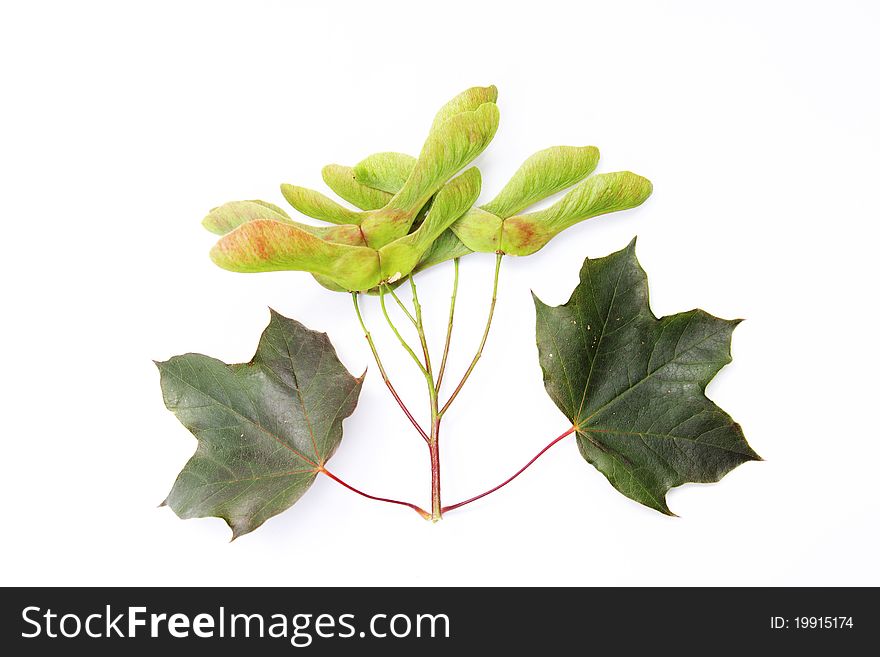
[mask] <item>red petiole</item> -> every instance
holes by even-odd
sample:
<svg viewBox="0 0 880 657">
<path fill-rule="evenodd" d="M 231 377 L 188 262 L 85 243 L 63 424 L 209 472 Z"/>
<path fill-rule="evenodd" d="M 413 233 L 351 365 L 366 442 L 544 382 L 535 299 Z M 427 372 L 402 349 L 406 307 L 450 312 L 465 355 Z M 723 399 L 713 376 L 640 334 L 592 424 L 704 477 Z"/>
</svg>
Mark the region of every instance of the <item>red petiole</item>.
<svg viewBox="0 0 880 657">
<path fill-rule="evenodd" d="M 368 499 L 388 503 L 409 507 L 415 511 L 425 519 L 430 519 L 432 515 L 413 503 L 387 498 L 380 497 L 368 494 L 358 489 L 341 479 L 325 468 L 321 468 L 320 471 L 334 481 L 340 484 L 346 488 Z"/>
<path fill-rule="evenodd" d="M 576 427 L 571 427 L 552 441 L 541 450 L 527 463 L 514 474 L 510 477 L 498 485 L 480 494 L 458 503 L 441 508 L 443 513 L 456 509 L 487 496 L 503 487 L 515 479 L 552 447 L 559 442 L 576 431 Z"/>
</svg>

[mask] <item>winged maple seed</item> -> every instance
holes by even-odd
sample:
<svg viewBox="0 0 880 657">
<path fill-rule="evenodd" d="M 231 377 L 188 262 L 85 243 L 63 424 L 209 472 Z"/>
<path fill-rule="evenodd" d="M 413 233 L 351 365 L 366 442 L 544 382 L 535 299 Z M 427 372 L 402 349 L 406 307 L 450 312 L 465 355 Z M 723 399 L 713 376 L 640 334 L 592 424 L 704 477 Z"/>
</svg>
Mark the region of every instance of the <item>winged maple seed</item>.
<svg viewBox="0 0 880 657">
<path fill-rule="evenodd" d="M 329 188 L 359 209 L 347 208 L 317 191 L 286 184 L 281 186 L 282 195 L 301 214 L 335 225 L 317 226 L 296 222 L 277 206 L 261 201 L 237 201 L 213 209 L 203 221 L 205 228 L 223 236 L 210 255 L 220 267 L 240 272 L 297 270 L 310 271 L 326 287 L 340 291 L 368 291 L 444 261 L 477 251 L 522 256 L 536 252 L 562 230 L 591 217 L 638 206 L 651 194 L 651 182 L 628 171 L 591 176 L 600 156 L 596 147 L 558 146 L 542 150 L 527 159 L 493 201 L 473 208 L 480 189 L 479 172 L 473 168 L 454 178 L 488 146 L 498 128 L 497 89 L 492 86 L 470 88 L 449 101 L 437 114 L 418 158 L 390 151 L 371 155 L 352 167 L 335 164 L 325 166 L 321 173 Z M 547 209 L 521 214 L 529 206 L 576 184 L 568 194 Z"/>
<path fill-rule="evenodd" d="M 166 502 L 181 518 L 213 516 L 225 519 L 237 538 L 297 502 L 320 474 L 365 498 L 407 507 L 430 520 L 495 492 L 518 476 L 552 446 L 574 434 L 583 457 L 598 468 L 622 494 L 667 514 L 666 491 L 687 481 L 713 482 L 741 463 L 759 458 L 746 442 L 740 426 L 703 394 L 711 377 L 730 360 L 729 339 L 735 324 L 696 310 L 656 320 L 648 306 L 646 276 L 636 260 L 633 245 L 608 257 L 585 261 L 581 281 L 567 304 L 552 309 L 536 299 L 538 351 L 546 390 L 572 424 L 505 482 L 463 501 L 444 507 L 441 496 L 439 425 L 482 357 L 494 315 L 502 257 L 532 255 L 564 230 L 591 217 L 636 207 L 652 194 L 649 180 L 628 171 L 594 174 L 600 155 L 594 146 L 553 146 L 529 156 L 492 200 L 477 206 L 482 177 L 473 163 L 492 141 L 499 124 L 496 87 L 472 87 L 451 99 L 437 112 L 418 157 L 394 152 L 378 152 L 353 165 L 325 165 L 321 178 L 349 207 L 311 189 L 283 184 L 281 194 L 301 215 L 324 222 L 320 225 L 294 220 L 281 207 L 261 200 L 234 201 L 215 208 L 203 220 L 204 227 L 220 236 L 210 255 L 218 266 L 237 272 L 305 271 L 330 290 L 350 292 L 357 317 L 385 385 L 428 448 L 431 476 L 429 511 L 413 503 L 364 493 L 327 469 L 326 463 L 342 441 L 342 421 L 354 412 L 363 379 L 350 376 L 326 337 L 274 312 L 252 362 L 232 366 L 195 353 L 158 363 L 165 403 L 198 439 L 198 449 L 180 474 Z M 486 323 L 475 354 L 452 391 L 441 401 L 451 342 L 461 258 L 475 252 L 496 253 L 492 292 Z M 387 324 L 425 379 L 430 406 L 429 426 L 423 428 L 393 386 L 360 310 L 360 293 L 376 294 Z M 431 361 L 414 274 L 452 259 L 454 279 L 442 359 Z M 416 331 L 420 344 L 412 348 L 397 327 L 386 302 L 390 297 Z M 568 190 L 559 200 L 545 208 L 529 211 L 536 203 Z M 412 308 L 394 290 L 408 280 Z"/>
<path fill-rule="evenodd" d="M 480 173 L 475 167 L 452 179 L 485 149 L 497 130 L 499 118 L 495 87 L 471 89 L 458 96 L 440 110 L 420 153 L 401 187 L 379 208 L 363 211 L 349 210 L 316 191 L 290 185 L 282 185 L 283 196 L 302 214 L 337 225 L 333 227 L 315 227 L 295 222 L 275 207 L 262 203 L 257 218 L 247 218 L 238 204 L 229 211 L 228 205 L 214 209 L 203 222 L 208 229 L 224 235 L 211 252 L 212 259 L 221 267 L 240 272 L 291 270 L 309 271 L 328 287 L 346 291 L 363 291 L 373 289 L 396 274 L 402 277 L 411 273 L 439 236 L 475 202 L 480 190 Z M 432 205 L 416 228 L 415 221 L 430 199 Z"/>
</svg>

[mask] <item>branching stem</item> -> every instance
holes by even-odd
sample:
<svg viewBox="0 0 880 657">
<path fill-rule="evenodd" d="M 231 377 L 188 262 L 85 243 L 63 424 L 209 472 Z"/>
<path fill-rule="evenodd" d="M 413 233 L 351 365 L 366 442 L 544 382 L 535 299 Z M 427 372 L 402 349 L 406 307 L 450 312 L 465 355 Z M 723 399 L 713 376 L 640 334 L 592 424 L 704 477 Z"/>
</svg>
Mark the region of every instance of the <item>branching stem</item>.
<svg viewBox="0 0 880 657">
<path fill-rule="evenodd" d="M 388 285 L 381 284 L 379 289 L 380 303 L 386 321 L 398 339 L 400 343 L 416 364 L 423 375 L 427 377 L 428 373 L 416 354 L 403 337 L 389 316 L 385 302 L 385 289 Z"/>
<path fill-rule="evenodd" d="M 452 333 L 459 278 L 459 258 L 454 258 L 454 280 L 450 306 L 448 323 L 446 336 L 443 353 L 436 381 L 436 389 L 439 391 L 445 373 L 450 346 Z"/>
<path fill-rule="evenodd" d="M 402 301 L 397 295 L 393 288 L 389 286 L 387 286 L 389 292 L 397 304 L 413 325 L 415 327 L 417 327 L 417 323 L 416 320 Z"/>
<path fill-rule="evenodd" d="M 414 279 L 410 275 L 410 282 L 415 312 L 416 328 L 423 351 L 425 362 L 425 376 L 429 395 L 431 419 L 431 428 L 428 443 L 431 467 L 431 496 L 432 504 L 431 519 L 435 522 L 441 519 L 442 515 L 439 444 L 440 415 L 438 410 L 439 402 L 424 328 L 422 310 L 418 297 L 418 292 Z"/>
<path fill-rule="evenodd" d="M 443 416 L 458 395 L 475 368 L 477 363 L 480 359 L 489 334 L 496 304 L 500 266 L 503 255 L 501 252 L 496 255 L 492 296 L 487 321 L 478 350 L 460 382 L 439 412 L 440 416 Z"/>
<path fill-rule="evenodd" d="M 372 337 L 366 326 L 360 311 L 358 300 L 358 293 L 352 291 L 352 296 L 353 302 L 358 319 L 384 382 L 391 394 L 414 427 L 427 443 L 429 439 L 427 434 L 413 416 L 394 388 L 385 370 Z"/>
<path fill-rule="evenodd" d="M 424 327 L 422 311 L 416 284 L 411 274 L 409 278 L 412 292 L 414 316 L 407 308 L 394 291 L 385 283 L 379 285 L 380 304 L 386 321 L 400 343 L 416 364 L 426 380 L 429 396 L 431 421 L 429 434 L 425 432 L 411 414 L 394 389 L 383 366 L 372 338 L 366 327 L 359 309 L 357 293 L 352 293 L 356 313 L 384 381 L 389 390 L 408 418 L 426 442 L 429 449 L 431 472 L 431 509 L 430 513 L 413 504 L 369 495 L 347 484 L 322 468 L 324 473 L 347 488 L 370 499 L 407 506 L 415 510 L 421 515 L 435 522 L 441 519 L 443 513 L 474 501 L 499 489 L 516 477 L 553 445 L 575 429 L 570 430 L 551 443 L 519 471 L 500 485 L 478 496 L 454 505 L 443 507 L 441 499 L 440 459 L 439 445 L 440 425 L 443 416 L 458 395 L 480 359 L 488 337 L 496 305 L 500 266 L 503 253 L 497 253 L 495 263 L 492 295 L 486 325 L 477 352 L 459 383 L 444 405 L 440 409 L 438 390 L 446 369 L 450 346 L 459 278 L 459 259 L 454 259 L 455 273 L 445 343 L 439 371 L 435 380 Z M 388 291 L 416 329 L 424 358 L 424 364 L 406 341 L 391 319 L 386 306 L 385 296 Z"/>
<path fill-rule="evenodd" d="M 415 325 L 420 341 L 424 357 L 425 366 L 429 380 L 429 387 L 437 388 L 434 382 L 431 361 L 427 344 L 422 315 L 422 309 L 418 297 L 417 288 L 413 276 L 409 275 L 409 280 L 411 288 L 415 313 Z"/>
</svg>

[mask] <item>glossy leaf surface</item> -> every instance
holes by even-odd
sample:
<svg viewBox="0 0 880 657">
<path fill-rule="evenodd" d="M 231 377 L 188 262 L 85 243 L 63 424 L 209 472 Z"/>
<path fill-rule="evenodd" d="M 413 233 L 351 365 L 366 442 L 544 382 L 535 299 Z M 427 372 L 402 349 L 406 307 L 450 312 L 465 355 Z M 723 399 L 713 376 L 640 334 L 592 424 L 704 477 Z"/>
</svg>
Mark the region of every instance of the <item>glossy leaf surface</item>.
<svg viewBox="0 0 880 657">
<path fill-rule="evenodd" d="M 730 337 L 739 320 L 721 320 L 698 309 L 657 319 L 649 309 L 647 277 L 635 256 L 635 239 L 627 248 L 603 258 L 585 260 L 579 282 L 567 304 L 551 308 L 535 298 L 539 355 L 546 391 L 577 430 L 577 441 L 582 456 L 602 472 L 619 492 L 662 513 L 671 514 L 664 497 L 669 489 L 687 482 L 715 482 L 743 462 L 760 459 L 747 443 L 740 426 L 704 394 L 706 386 L 719 370 L 730 361 Z"/>
<path fill-rule="evenodd" d="M 180 518 L 217 517 L 226 520 L 235 538 L 256 529 L 269 518 L 289 508 L 302 497 L 341 442 L 343 420 L 354 412 L 363 379 L 351 376 L 339 360 L 326 334 L 316 332 L 274 312 L 250 363 L 230 365 L 204 355 L 186 354 L 158 364 L 165 404 L 198 440 L 197 450 L 180 473 L 165 502 Z"/>
</svg>

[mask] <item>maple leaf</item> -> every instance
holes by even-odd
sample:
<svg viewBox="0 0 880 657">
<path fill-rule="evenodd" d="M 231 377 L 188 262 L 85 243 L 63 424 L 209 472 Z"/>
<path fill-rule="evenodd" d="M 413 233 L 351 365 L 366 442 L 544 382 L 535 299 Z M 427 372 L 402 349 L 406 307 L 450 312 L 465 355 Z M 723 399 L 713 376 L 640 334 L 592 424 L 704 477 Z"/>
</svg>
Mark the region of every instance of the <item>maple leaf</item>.
<svg viewBox="0 0 880 657">
<path fill-rule="evenodd" d="M 233 539 L 259 527 L 263 522 L 293 505 L 307 491 L 339 445 L 342 437 L 342 421 L 355 410 L 363 379 L 351 376 L 339 360 L 326 334 L 310 330 L 299 323 L 272 311 L 270 323 L 263 333 L 256 354 L 249 363 L 229 365 L 201 354 L 186 354 L 158 363 L 165 404 L 198 439 L 198 449 L 181 471 L 165 502 L 180 518 L 213 516 L 223 518 L 233 531 Z"/>
<path fill-rule="evenodd" d="M 671 516 L 665 497 L 669 489 L 687 482 L 715 482 L 741 463 L 761 459 L 749 446 L 738 423 L 704 395 L 707 384 L 730 359 L 731 334 L 740 320 L 723 320 L 697 309 L 657 319 L 650 310 L 647 276 L 635 257 L 635 238 L 625 249 L 602 258 L 584 260 L 579 282 L 567 304 L 550 308 L 535 297 L 539 357 L 547 393 L 575 427 L 580 454 L 604 474 L 618 491 L 643 504 Z"/>
</svg>

